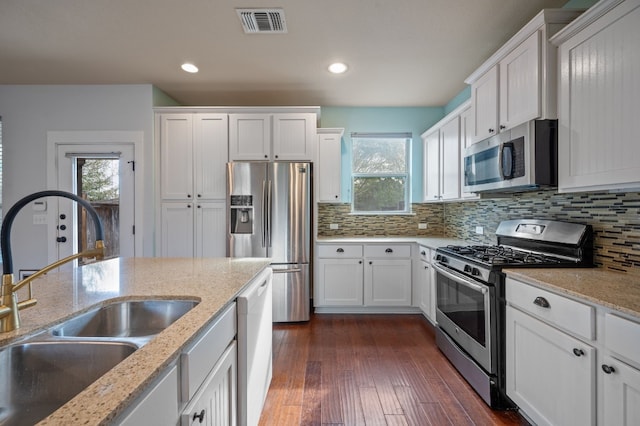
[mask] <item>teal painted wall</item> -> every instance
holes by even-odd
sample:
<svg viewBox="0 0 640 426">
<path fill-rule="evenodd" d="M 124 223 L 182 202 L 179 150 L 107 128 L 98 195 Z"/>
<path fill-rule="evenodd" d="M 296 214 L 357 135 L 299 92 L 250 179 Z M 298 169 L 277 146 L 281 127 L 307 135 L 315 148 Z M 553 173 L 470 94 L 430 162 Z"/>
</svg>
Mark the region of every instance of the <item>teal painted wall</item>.
<svg viewBox="0 0 640 426">
<path fill-rule="evenodd" d="M 444 106 L 444 114 L 447 115 L 460 105 L 466 101 L 471 98 L 471 86 L 467 85 L 461 92 L 460 92 Z"/>
<path fill-rule="evenodd" d="M 422 162 L 423 150 L 420 135 L 444 116 L 444 107 L 321 107 L 321 128 L 345 128 L 342 147 L 342 202 L 351 202 L 351 142 L 350 133 L 355 132 L 411 132 L 413 136 L 412 145 L 412 159 L 411 163 L 412 171 L 411 194 L 412 202 L 422 202 L 422 178 L 423 172 Z"/>
</svg>

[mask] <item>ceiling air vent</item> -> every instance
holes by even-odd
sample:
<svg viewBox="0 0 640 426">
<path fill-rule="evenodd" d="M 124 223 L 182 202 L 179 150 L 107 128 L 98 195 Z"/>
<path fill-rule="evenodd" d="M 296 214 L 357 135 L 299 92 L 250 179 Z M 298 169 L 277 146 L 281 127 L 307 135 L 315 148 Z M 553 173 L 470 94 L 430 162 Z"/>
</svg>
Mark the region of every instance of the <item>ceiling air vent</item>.
<svg viewBox="0 0 640 426">
<path fill-rule="evenodd" d="M 275 8 L 270 9 L 236 9 L 245 33 L 249 34 L 260 33 L 287 33 L 286 23 L 283 9 Z"/>
</svg>

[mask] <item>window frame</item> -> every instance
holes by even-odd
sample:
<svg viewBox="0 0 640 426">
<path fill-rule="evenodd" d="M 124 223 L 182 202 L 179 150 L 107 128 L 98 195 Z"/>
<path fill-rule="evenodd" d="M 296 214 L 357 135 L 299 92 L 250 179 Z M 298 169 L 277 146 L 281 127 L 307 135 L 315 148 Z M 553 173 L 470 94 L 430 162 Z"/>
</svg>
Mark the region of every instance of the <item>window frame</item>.
<svg viewBox="0 0 640 426">
<path fill-rule="evenodd" d="M 411 206 L 411 179 L 412 165 L 411 158 L 413 137 L 411 132 L 393 133 L 367 133 L 353 132 L 351 135 L 351 214 L 358 215 L 407 215 L 412 213 Z M 359 173 L 354 171 L 354 153 L 355 139 L 404 139 L 405 161 L 405 169 L 404 173 L 390 172 L 366 173 Z M 405 181 L 403 199 L 404 197 L 404 210 L 357 210 L 355 205 L 356 193 L 355 183 L 357 178 L 404 178 Z"/>
</svg>

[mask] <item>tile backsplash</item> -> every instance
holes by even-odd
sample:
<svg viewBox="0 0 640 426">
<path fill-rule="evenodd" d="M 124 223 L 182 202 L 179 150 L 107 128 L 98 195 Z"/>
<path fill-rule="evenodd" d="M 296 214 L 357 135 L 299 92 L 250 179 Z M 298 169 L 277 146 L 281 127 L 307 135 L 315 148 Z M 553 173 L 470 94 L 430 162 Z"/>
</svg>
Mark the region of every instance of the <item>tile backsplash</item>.
<svg viewBox="0 0 640 426">
<path fill-rule="evenodd" d="M 414 215 L 382 216 L 350 215 L 350 204 L 320 204 L 318 215 L 318 232 L 320 236 L 443 236 L 490 244 L 496 243 L 495 231 L 501 220 L 523 218 L 551 219 L 592 225 L 594 232 L 594 262 L 599 266 L 613 270 L 640 274 L 640 193 L 582 193 L 558 194 L 554 190 L 509 195 L 505 198 L 482 199 L 474 201 L 434 204 L 412 204 Z M 475 233 L 476 226 L 482 226 L 484 230 L 483 236 Z M 418 229 L 418 223 L 428 223 L 427 230 Z M 329 229 L 331 223 L 339 224 L 337 231 Z"/>
</svg>

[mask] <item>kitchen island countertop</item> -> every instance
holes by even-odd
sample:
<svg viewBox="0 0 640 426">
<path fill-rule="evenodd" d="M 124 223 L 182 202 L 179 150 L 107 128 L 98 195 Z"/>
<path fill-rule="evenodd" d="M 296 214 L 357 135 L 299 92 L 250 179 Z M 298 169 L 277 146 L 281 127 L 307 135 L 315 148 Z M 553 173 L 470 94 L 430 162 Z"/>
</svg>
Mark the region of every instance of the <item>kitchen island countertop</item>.
<svg viewBox="0 0 640 426">
<path fill-rule="evenodd" d="M 640 318 L 640 276 L 632 274 L 608 271 L 602 268 L 536 268 L 534 269 L 508 269 L 504 270 L 508 277 L 579 298 L 618 311 Z"/>
<path fill-rule="evenodd" d="M 201 302 L 144 346 L 128 357 L 70 401 L 40 423 L 44 425 L 75 424 L 97 425 L 110 423 L 129 406 L 164 369 L 177 359 L 182 350 L 192 342 L 197 334 L 206 328 L 258 273 L 269 265 L 269 259 L 244 259 L 138 258 L 119 258 L 91 264 L 65 272 L 50 273 L 33 282 L 34 297 L 38 300 L 37 306 L 21 311 L 22 326 L 19 330 L 0 334 L 0 346 L 43 330 L 73 315 L 112 300 L 169 299 L 189 299 Z"/>
</svg>

